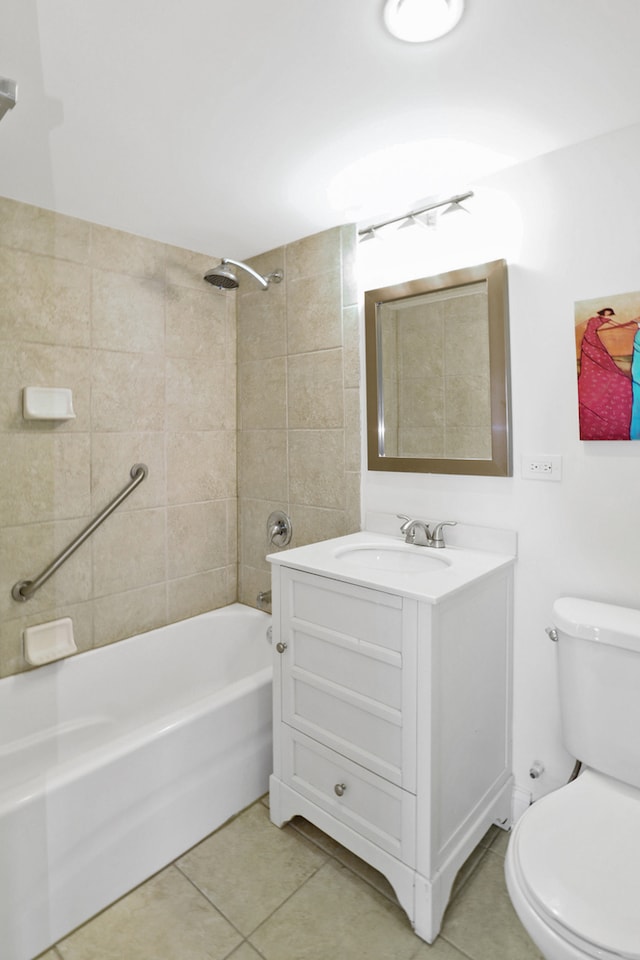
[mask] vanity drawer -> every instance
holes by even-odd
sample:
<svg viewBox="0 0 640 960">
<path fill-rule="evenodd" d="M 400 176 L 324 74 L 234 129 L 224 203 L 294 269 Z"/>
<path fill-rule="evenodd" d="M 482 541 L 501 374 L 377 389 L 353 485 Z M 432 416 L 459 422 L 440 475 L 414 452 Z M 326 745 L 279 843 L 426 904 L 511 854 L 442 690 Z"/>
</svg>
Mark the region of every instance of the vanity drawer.
<svg viewBox="0 0 640 960">
<path fill-rule="evenodd" d="M 283 779 L 290 787 L 363 837 L 412 866 L 415 858 L 415 797 L 301 733 L 282 724 Z"/>
</svg>

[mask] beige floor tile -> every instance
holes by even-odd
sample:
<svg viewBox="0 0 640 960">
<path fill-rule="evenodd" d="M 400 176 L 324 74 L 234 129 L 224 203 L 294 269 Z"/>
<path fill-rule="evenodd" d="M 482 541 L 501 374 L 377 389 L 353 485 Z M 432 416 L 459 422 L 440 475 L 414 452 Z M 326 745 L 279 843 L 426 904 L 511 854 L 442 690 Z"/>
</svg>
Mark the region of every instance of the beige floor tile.
<svg viewBox="0 0 640 960">
<path fill-rule="evenodd" d="M 506 888 L 503 857 L 488 850 L 478 867 L 446 912 L 441 932 L 444 938 L 474 960 L 496 960 L 501 957 L 510 960 L 541 960 L 541 955 L 533 944 L 519 921 L 511 904 Z"/>
<path fill-rule="evenodd" d="M 490 847 L 493 852 L 502 856 L 506 856 L 507 848 L 510 837 L 510 832 L 498 829 L 497 833 L 492 840 Z"/>
<path fill-rule="evenodd" d="M 431 945 L 421 941 L 416 953 L 412 956 L 411 960 L 469 960 L 469 957 L 444 940 L 440 936 Z M 493 960 L 510 960 L 512 959 L 496 955 Z"/>
<path fill-rule="evenodd" d="M 229 960 L 262 960 L 260 955 L 251 945 L 245 941 L 240 946 L 229 955 Z"/>
<path fill-rule="evenodd" d="M 245 942 L 229 956 L 228 960 L 261 960 L 260 956 L 257 952 L 248 942 Z"/>
<path fill-rule="evenodd" d="M 168 867 L 56 945 L 63 960 L 161 960 L 223 960 L 242 939 L 238 933 L 175 867 Z"/>
<path fill-rule="evenodd" d="M 177 861 L 179 867 L 237 928 L 247 935 L 259 925 L 326 861 L 326 855 L 290 828 L 279 829 L 270 822 L 266 808 L 259 800 L 250 808 Z"/>
<path fill-rule="evenodd" d="M 396 895 L 389 881 L 378 871 L 309 822 L 300 817 L 295 817 L 291 824 L 292 827 L 339 861 L 393 902 L 397 902 Z"/>
<path fill-rule="evenodd" d="M 325 960 L 338 956 L 343 960 L 411 960 L 420 945 L 403 911 L 389 900 L 334 861 L 329 861 L 270 917 L 250 938 L 251 942 L 267 960 Z"/>
</svg>

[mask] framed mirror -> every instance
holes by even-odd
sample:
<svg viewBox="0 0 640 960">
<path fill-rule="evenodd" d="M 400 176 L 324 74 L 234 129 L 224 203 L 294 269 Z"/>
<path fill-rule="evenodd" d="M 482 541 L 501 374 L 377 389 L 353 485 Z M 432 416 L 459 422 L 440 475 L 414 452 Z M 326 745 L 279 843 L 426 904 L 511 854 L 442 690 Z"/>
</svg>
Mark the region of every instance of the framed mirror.
<svg viewBox="0 0 640 960">
<path fill-rule="evenodd" d="M 501 260 L 365 292 L 365 325 L 368 464 L 370 470 L 494 476 L 511 476 L 507 269 L 505 260 Z"/>
</svg>

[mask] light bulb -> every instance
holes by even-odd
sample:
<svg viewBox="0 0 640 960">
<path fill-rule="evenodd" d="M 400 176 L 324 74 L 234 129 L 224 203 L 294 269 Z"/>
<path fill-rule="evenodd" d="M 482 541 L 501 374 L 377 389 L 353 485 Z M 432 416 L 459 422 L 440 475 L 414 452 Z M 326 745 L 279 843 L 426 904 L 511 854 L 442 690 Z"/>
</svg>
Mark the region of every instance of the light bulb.
<svg viewBox="0 0 640 960">
<path fill-rule="evenodd" d="M 464 0 L 387 0 L 383 13 L 385 24 L 393 35 L 407 42 L 424 42 L 436 39 L 450 31 L 457 23 L 463 12 Z"/>
</svg>

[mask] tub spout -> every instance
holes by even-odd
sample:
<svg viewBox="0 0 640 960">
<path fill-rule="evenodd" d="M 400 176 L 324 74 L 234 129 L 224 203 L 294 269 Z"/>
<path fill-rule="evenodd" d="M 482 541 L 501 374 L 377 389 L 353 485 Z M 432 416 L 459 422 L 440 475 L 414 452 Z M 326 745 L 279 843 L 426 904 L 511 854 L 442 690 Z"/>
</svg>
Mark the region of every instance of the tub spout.
<svg viewBox="0 0 640 960">
<path fill-rule="evenodd" d="M 271 606 L 272 600 L 272 595 L 271 590 L 259 592 L 257 596 L 257 603 L 259 609 L 263 609 L 268 606 Z"/>
</svg>

